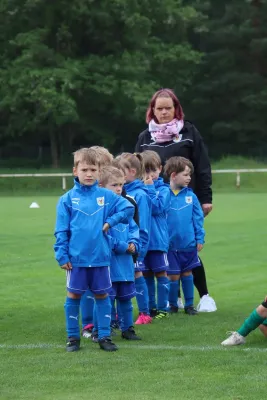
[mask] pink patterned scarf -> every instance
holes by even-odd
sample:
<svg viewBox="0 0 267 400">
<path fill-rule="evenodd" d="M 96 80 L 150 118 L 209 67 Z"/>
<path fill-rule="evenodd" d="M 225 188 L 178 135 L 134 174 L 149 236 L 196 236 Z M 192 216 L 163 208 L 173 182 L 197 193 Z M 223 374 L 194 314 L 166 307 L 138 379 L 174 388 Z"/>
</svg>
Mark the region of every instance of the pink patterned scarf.
<svg viewBox="0 0 267 400">
<path fill-rule="evenodd" d="M 148 129 L 151 134 L 152 139 L 157 143 L 169 142 L 175 139 L 179 139 L 179 134 L 182 129 L 184 125 L 184 121 L 183 120 L 173 119 L 173 120 L 167 123 L 163 124 L 158 124 L 153 120 L 150 121 Z"/>
</svg>

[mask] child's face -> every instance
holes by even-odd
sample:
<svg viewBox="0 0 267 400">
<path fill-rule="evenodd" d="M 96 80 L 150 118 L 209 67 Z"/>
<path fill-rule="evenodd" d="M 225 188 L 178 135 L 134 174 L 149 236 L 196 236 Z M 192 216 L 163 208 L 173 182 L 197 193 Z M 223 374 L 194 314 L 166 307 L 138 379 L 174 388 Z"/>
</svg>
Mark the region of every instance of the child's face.
<svg viewBox="0 0 267 400">
<path fill-rule="evenodd" d="M 182 187 L 187 187 L 189 184 L 191 180 L 191 169 L 187 166 L 186 166 L 184 171 L 183 171 L 179 173 L 172 173 L 170 179 L 173 186 L 173 187 L 177 188 Z"/>
<path fill-rule="evenodd" d="M 105 186 L 105 188 L 110 190 L 116 194 L 120 196 L 122 192 L 123 186 L 125 182 L 125 179 L 123 178 L 119 178 L 113 177 L 115 178 L 110 178 L 108 182 Z"/>
<path fill-rule="evenodd" d="M 150 178 L 154 181 L 156 181 L 158 179 L 162 169 L 162 167 L 158 168 L 153 169 L 155 170 L 146 170 L 145 175 L 145 179 L 149 179 Z"/>
<path fill-rule="evenodd" d="M 125 179 L 126 183 L 133 182 L 136 178 L 136 169 L 132 168 L 125 168 Z"/>
<path fill-rule="evenodd" d="M 78 177 L 80 183 L 87 186 L 90 186 L 94 184 L 98 178 L 99 173 L 99 169 L 98 166 L 94 165 L 89 165 L 85 162 L 80 162 L 76 168 L 74 166 L 73 170 L 74 176 Z"/>
</svg>

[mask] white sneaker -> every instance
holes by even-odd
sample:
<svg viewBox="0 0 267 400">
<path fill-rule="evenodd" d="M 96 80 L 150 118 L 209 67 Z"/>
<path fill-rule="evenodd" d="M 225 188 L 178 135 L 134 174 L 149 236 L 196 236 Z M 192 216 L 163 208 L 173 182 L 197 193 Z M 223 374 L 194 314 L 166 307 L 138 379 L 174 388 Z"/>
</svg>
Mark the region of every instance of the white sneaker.
<svg viewBox="0 0 267 400">
<path fill-rule="evenodd" d="M 221 345 L 226 346 L 232 346 L 244 344 L 246 340 L 245 337 L 244 337 L 237 332 L 233 331 L 235 332 L 229 332 L 229 334 L 231 334 L 228 338 L 221 343 Z"/>
<path fill-rule="evenodd" d="M 184 309 L 184 306 L 182 298 L 179 297 L 177 303 L 178 309 Z"/>
<path fill-rule="evenodd" d="M 215 312 L 217 309 L 216 304 L 213 298 L 208 294 L 203 296 L 202 296 L 199 303 L 197 307 L 197 311 L 200 312 Z"/>
</svg>

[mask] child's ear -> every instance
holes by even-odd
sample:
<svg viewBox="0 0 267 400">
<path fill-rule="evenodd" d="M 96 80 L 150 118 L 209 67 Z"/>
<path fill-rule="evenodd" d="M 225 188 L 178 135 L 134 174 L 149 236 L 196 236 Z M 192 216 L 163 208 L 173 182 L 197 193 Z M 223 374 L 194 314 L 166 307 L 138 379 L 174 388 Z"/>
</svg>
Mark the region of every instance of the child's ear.
<svg viewBox="0 0 267 400">
<path fill-rule="evenodd" d="M 173 179 L 171 180 L 175 179 L 176 175 L 175 171 L 174 173 L 173 171 L 170 176 L 170 179 Z"/>
<path fill-rule="evenodd" d="M 77 170 L 74 166 L 73 169 L 73 175 L 77 177 Z"/>
</svg>

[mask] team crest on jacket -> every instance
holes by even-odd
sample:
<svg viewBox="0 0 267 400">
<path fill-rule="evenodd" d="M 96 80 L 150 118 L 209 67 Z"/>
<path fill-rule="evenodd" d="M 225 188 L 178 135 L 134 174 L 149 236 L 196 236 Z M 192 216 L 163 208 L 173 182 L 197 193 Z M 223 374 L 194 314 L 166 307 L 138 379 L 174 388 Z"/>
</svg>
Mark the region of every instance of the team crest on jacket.
<svg viewBox="0 0 267 400">
<path fill-rule="evenodd" d="M 186 195 L 185 200 L 187 204 L 191 204 L 192 202 L 192 196 L 187 196 Z"/>
<path fill-rule="evenodd" d="M 180 142 L 182 139 L 182 134 L 180 134 L 176 135 L 173 139 L 173 142 L 176 143 Z"/>
<path fill-rule="evenodd" d="M 97 200 L 97 204 L 100 206 L 103 206 L 104 204 L 104 197 L 99 197 L 95 200 Z"/>
</svg>

